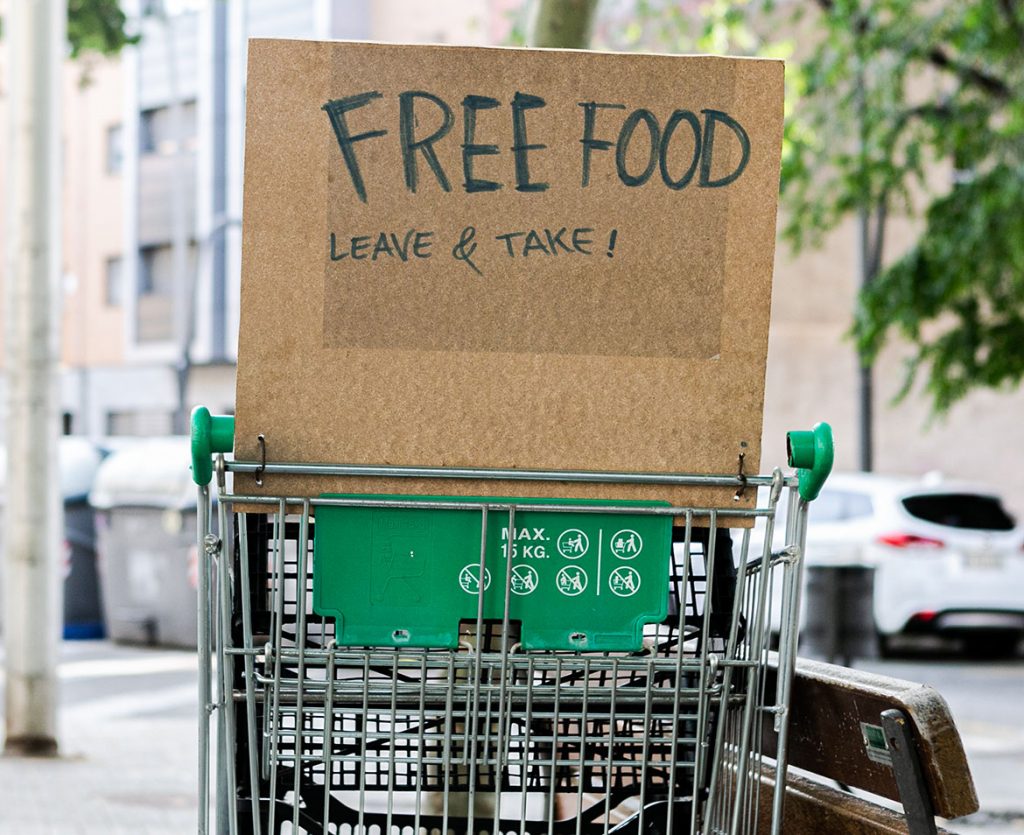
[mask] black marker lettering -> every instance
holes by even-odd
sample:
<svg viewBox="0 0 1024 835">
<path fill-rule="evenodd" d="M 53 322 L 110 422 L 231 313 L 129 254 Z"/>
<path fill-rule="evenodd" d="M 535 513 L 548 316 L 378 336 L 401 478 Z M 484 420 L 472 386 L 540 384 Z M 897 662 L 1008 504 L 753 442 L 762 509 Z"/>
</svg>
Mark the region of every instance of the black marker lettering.
<svg viewBox="0 0 1024 835">
<path fill-rule="evenodd" d="M 370 236 L 361 236 L 351 238 L 351 255 L 354 260 L 365 260 L 367 256 L 358 254 L 370 248 Z"/>
<path fill-rule="evenodd" d="M 526 238 L 523 248 L 523 256 L 526 257 L 532 252 L 536 251 L 546 254 L 550 254 L 544 244 L 536 230 L 530 230 Z"/>
<path fill-rule="evenodd" d="M 577 228 L 573 230 L 572 240 L 574 249 L 582 254 L 588 255 L 592 253 L 587 247 L 592 246 L 592 240 L 583 236 L 594 231 L 592 228 Z"/>
<path fill-rule="evenodd" d="M 532 150 L 540 150 L 548 147 L 543 144 L 528 144 L 525 116 L 525 110 L 542 108 L 546 104 L 545 100 L 537 96 L 516 92 L 512 100 L 513 142 L 512 150 L 515 162 L 516 190 L 522 192 L 541 192 L 548 189 L 549 184 L 545 182 L 530 182 L 528 152 Z"/>
<path fill-rule="evenodd" d="M 688 110 L 676 110 L 669 119 L 665 127 L 661 142 L 659 163 L 661 176 L 666 186 L 673 190 L 681 190 L 688 185 L 696 171 L 701 155 L 701 127 L 697 116 Z M 694 149 L 691 164 L 682 176 L 676 180 L 672 180 L 667 163 L 669 148 L 675 130 L 682 121 L 686 121 L 692 130 L 694 143 Z"/>
<path fill-rule="evenodd" d="M 567 231 L 566 227 L 562 227 L 553 236 L 550 230 L 545 229 L 548 246 L 552 254 L 557 255 L 559 247 L 570 254 L 573 250 L 561 238 Z"/>
<path fill-rule="evenodd" d="M 657 121 L 651 112 L 645 109 L 637 109 L 627 117 L 620 131 L 616 149 L 616 165 L 619 178 L 626 186 L 635 187 L 643 185 L 650 177 L 658 163 L 657 159 L 660 135 L 660 129 Z M 646 124 L 649 134 L 650 144 L 646 166 L 640 174 L 635 176 L 628 173 L 626 166 L 626 159 L 629 145 L 636 127 L 642 121 Z"/>
<path fill-rule="evenodd" d="M 408 230 L 400 244 L 395 233 L 391 233 L 391 240 L 395 254 L 405 263 L 408 259 L 409 245 L 410 241 L 415 233 L 415 230 Z"/>
<path fill-rule="evenodd" d="M 454 121 L 449 107 L 444 101 L 430 93 L 422 91 L 409 91 L 399 94 L 400 112 L 399 132 L 406 185 L 409 191 L 416 193 L 418 178 L 416 151 L 421 152 L 445 193 L 451 191 L 451 186 L 433 148 L 433 144 L 446 136 L 450 131 Z M 442 125 L 429 136 L 419 139 L 415 138 L 416 117 L 415 112 L 415 101 L 418 97 L 433 103 L 442 113 Z"/>
<path fill-rule="evenodd" d="M 334 232 L 330 232 L 330 261 L 339 261 L 348 256 L 348 252 L 344 251 L 340 253 L 336 252 L 336 236 Z"/>
<path fill-rule="evenodd" d="M 725 113 L 717 110 L 706 109 L 702 111 L 705 116 L 703 143 L 701 159 L 699 185 L 703 187 L 714 188 L 726 186 L 735 181 L 743 172 L 749 160 L 750 152 L 750 143 L 748 135 L 741 125 Z M 716 180 L 711 180 L 711 173 L 716 122 L 720 122 L 734 133 L 740 144 L 742 155 L 739 163 L 733 172 Z"/>
<path fill-rule="evenodd" d="M 479 179 L 473 176 L 473 157 L 499 154 L 498 145 L 488 144 L 478 144 L 474 142 L 476 111 L 497 108 L 500 103 L 497 99 L 483 96 L 469 95 L 463 99 L 464 140 L 462 152 L 465 192 L 470 193 L 496 191 L 502 187 L 501 183 L 491 180 Z"/>
<path fill-rule="evenodd" d="M 609 150 L 612 146 L 612 141 L 595 139 L 594 132 L 597 110 L 601 108 L 624 110 L 626 105 L 618 104 L 591 102 L 579 102 L 579 106 L 584 109 L 584 121 L 583 136 L 580 141 L 583 147 L 582 168 L 582 187 L 586 187 L 590 184 L 591 154 L 593 150 Z"/>
<path fill-rule="evenodd" d="M 355 142 L 385 135 L 388 131 L 382 130 L 365 132 L 361 134 L 351 135 L 348 128 L 345 113 L 365 105 L 374 99 L 383 97 L 380 92 L 373 91 L 329 101 L 321 107 L 328 115 L 356 193 L 362 202 L 367 203 L 365 187 L 353 147 Z"/>
<path fill-rule="evenodd" d="M 510 257 L 514 257 L 514 251 L 512 245 L 512 240 L 517 237 L 525 236 L 525 232 L 512 232 L 495 236 L 496 240 L 502 240 L 506 243 L 507 252 Z"/>
<path fill-rule="evenodd" d="M 416 233 L 413 248 L 414 255 L 418 258 L 430 258 L 430 248 L 433 242 L 432 239 L 434 233 L 430 231 L 422 231 Z"/>
<path fill-rule="evenodd" d="M 376 261 L 379 255 L 385 254 L 391 256 L 395 255 L 390 246 L 386 233 L 381 232 L 378 237 L 373 249 L 371 256 L 371 261 Z"/>
</svg>

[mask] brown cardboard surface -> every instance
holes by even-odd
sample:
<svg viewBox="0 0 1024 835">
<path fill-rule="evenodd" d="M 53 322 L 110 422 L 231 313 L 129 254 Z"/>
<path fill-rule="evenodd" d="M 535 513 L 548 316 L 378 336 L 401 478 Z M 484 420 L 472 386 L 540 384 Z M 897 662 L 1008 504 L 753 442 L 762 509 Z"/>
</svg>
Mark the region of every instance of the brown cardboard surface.
<svg viewBox="0 0 1024 835">
<path fill-rule="evenodd" d="M 758 469 L 782 124 L 783 65 L 776 61 L 580 52 L 253 40 L 249 52 L 242 275 L 235 455 L 254 461 L 262 433 L 270 461 L 734 474 L 741 450 L 749 473 Z M 731 503 L 731 491 L 690 492 L 665 487 L 350 479 L 312 482 L 268 478 L 264 491 L 300 495 L 332 490 L 617 498 L 662 498 L 678 503 Z M 259 492 L 251 479 L 240 478 L 239 488 Z"/>
</svg>

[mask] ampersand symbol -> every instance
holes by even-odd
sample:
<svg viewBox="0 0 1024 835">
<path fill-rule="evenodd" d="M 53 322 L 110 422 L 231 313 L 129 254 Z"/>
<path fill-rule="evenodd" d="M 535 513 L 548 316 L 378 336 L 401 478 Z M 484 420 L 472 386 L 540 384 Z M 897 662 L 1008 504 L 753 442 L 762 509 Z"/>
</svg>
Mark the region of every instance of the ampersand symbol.
<svg viewBox="0 0 1024 835">
<path fill-rule="evenodd" d="M 462 231 L 458 243 L 452 248 L 452 256 L 457 260 L 463 261 L 478 275 L 482 276 L 482 272 L 478 268 L 473 261 L 472 257 L 477 247 L 475 240 L 476 231 L 474 226 L 467 226 Z"/>
</svg>

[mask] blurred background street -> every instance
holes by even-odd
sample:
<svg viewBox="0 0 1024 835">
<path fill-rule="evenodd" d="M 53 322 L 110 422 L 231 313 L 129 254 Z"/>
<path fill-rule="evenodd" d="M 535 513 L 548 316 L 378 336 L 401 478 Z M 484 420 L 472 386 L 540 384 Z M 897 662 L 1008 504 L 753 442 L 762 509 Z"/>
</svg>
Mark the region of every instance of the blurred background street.
<svg viewBox="0 0 1024 835">
<path fill-rule="evenodd" d="M 195 653 L 118 645 L 103 640 L 62 644 L 60 729 L 63 755 L 56 761 L 0 758 L 0 834 L 37 835 L 72 832 L 82 835 L 175 835 L 195 829 L 196 784 L 196 658 Z M 947 700 L 960 729 L 983 811 L 946 825 L 951 832 L 1011 835 L 1024 831 L 1024 794 L 1020 787 L 1024 769 L 1024 728 L 1020 722 L 1021 696 L 1024 691 L 1024 664 L 1020 658 L 989 662 L 965 659 L 946 646 L 906 654 L 898 659 L 858 663 L 858 668 L 935 686 Z"/>
</svg>

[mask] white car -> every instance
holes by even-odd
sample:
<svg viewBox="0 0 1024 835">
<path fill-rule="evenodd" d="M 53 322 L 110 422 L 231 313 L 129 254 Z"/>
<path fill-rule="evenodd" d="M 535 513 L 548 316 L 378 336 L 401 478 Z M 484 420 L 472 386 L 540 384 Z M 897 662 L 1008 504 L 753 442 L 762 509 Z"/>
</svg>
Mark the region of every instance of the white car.
<svg viewBox="0 0 1024 835">
<path fill-rule="evenodd" d="M 806 566 L 863 565 L 875 567 L 873 613 L 881 648 L 884 652 L 894 635 L 931 633 L 963 637 L 975 651 L 988 655 L 1010 654 L 1024 633 L 1024 531 L 1004 509 L 999 495 L 983 487 L 934 479 L 916 480 L 865 474 L 833 474 L 809 512 Z"/>
</svg>

